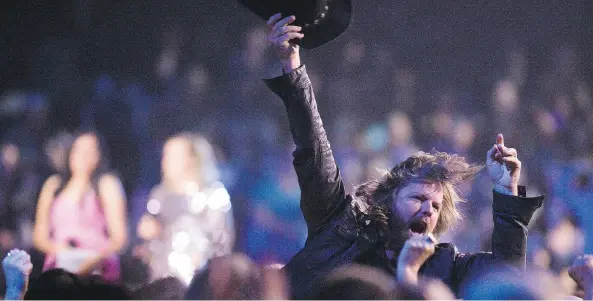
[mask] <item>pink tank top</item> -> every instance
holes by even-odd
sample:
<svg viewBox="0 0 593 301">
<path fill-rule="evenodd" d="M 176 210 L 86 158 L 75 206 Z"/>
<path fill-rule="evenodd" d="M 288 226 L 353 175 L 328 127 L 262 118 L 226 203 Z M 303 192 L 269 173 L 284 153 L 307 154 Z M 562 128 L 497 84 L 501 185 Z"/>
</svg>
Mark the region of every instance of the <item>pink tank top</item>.
<svg viewBox="0 0 593 301">
<path fill-rule="evenodd" d="M 52 205 L 50 213 L 50 224 L 51 238 L 54 243 L 68 245 L 74 245 L 78 248 L 101 252 L 108 247 L 108 239 L 106 219 L 99 199 L 94 191 L 90 191 L 84 195 L 80 201 L 71 200 L 58 195 Z M 111 282 L 119 280 L 120 274 L 119 262 L 118 257 L 114 256 L 104 261 L 100 268 L 103 279 Z M 46 256 L 44 270 L 50 269 L 55 267 L 55 256 Z"/>
</svg>

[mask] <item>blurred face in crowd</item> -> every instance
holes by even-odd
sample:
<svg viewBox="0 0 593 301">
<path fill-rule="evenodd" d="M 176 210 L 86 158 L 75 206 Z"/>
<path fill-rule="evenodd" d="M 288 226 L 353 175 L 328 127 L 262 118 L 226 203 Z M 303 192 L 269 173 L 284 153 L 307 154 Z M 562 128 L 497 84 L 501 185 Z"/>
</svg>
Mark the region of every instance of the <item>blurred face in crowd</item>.
<svg viewBox="0 0 593 301">
<path fill-rule="evenodd" d="M 403 145 L 409 143 L 412 135 L 412 126 L 410 121 L 408 117 L 405 113 L 399 112 L 394 112 L 390 117 L 388 121 L 389 125 L 391 142 L 394 145 Z"/>
<path fill-rule="evenodd" d="M 497 83 L 497 87 L 495 89 L 494 94 L 495 108 L 497 112 L 504 113 L 510 113 L 515 112 L 519 104 L 518 90 L 515 84 L 511 81 L 507 80 L 504 80 Z"/>
<path fill-rule="evenodd" d="M 48 147 L 46 150 L 46 154 L 48 157 L 50 161 L 51 166 L 56 170 L 60 171 L 65 170 L 66 166 L 67 149 L 63 147 L 59 146 L 51 146 L 53 147 Z"/>
<path fill-rule="evenodd" d="M 84 134 L 75 139 L 70 153 L 69 162 L 70 168 L 73 175 L 80 175 L 89 176 L 97 169 L 101 155 L 99 148 L 99 143 L 98 139 L 94 134 L 88 133 L 89 134 Z"/>
<path fill-rule="evenodd" d="M 190 176 L 191 171 L 195 170 L 196 164 L 195 159 L 190 142 L 182 138 L 176 137 L 168 140 L 165 144 L 163 150 L 163 154 L 161 163 L 162 177 L 167 180 L 182 179 L 187 176 Z"/>
<path fill-rule="evenodd" d="M 50 165 L 55 171 L 59 172 L 63 172 L 69 168 L 68 155 L 68 151 L 71 146 L 73 138 L 70 134 L 66 133 L 60 133 L 53 137 L 46 142 L 44 149 L 45 154 L 49 160 Z"/>
<path fill-rule="evenodd" d="M 16 167 L 20 159 L 20 152 L 18 147 L 14 144 L 7 144 L 2 146 L 1 155 L 1 159 L 2 167 L 7 170 L 11 170 Z"/>
<path fill-rule="evenodd" d="M 458 151 L 464 150 L 468 150 L 471 146 L 474 140 L 475 136 L 475 129 L 473 125 L 470 121 L 464 120 L 456 124 L 453 135 L 453 140 L 456 146 Z"/>
<path fill-rule="evenodd" d="M 405 240 L 416 234 L 424 234 L 433 233 L 436 229 L 444 199 L 444 195 L 442 185 L 438 183 L 416 182 L 412 182 L 393 193 L 393 199 L 391 209 L 392 214 L 391 219 L 391 243 L 393 248 L 401 247 Z"/>
</svg>

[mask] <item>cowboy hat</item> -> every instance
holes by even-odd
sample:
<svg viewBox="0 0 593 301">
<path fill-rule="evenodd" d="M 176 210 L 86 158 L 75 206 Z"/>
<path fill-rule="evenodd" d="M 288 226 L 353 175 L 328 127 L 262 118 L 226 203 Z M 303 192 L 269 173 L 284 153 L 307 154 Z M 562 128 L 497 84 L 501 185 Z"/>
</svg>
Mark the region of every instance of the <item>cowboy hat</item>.
<svg viewBox="0 0 593 301">
<path fill-rule="evenodd" d="M 238 0 L 238 2 L 263 19 L 267 20 L 273 15 L 280 12 L 284 18 L 293 15 L 297 18 L 294 24 L 302 27 L 303 39 L 295 41 L 290 41 L 298 44 L 306 49 L 312 49 L 325 44 L 336 38 L 346 30 L 350 23 L 351 17 L 351 0 Z"/>
</svg>

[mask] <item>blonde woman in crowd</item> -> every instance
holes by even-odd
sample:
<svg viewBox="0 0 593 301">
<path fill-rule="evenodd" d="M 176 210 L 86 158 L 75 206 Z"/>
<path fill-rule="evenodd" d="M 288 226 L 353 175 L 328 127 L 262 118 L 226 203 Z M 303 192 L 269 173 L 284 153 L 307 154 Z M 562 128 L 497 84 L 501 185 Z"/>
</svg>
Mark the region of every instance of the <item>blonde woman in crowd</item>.
<svg viewBox="0 0 593 301">
<path fill-rule="evenodd" d="M 219 172 L 213 148 L 205 138 L 192 133 L 181 133 L 168 139 L 164 145 L 161 163 L 162 182 L 152 189 L 147 206 L 147 211 L 141 218 L 137 228 L 138 236 L 146 241 L 143 247 L 144 258 L 151 267 L 153 280 L 169 275 L 177 277 L 189 284 L 196 270 L 202 269 L 210 258 L 231 253 L 234 243 L 235 234 L 230 199 L 229 195 L 224 186 L 219 180 Z"/>
</svg>

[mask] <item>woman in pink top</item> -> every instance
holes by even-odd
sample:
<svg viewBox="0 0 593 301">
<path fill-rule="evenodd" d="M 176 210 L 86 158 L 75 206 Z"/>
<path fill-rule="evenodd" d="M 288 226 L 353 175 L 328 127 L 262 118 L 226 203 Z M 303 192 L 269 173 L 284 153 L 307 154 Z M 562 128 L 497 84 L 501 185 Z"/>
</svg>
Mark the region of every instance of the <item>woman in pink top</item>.
<svg viewBox="0 0 593 301">
<path fill-rule="evenodd" d="M 46 254 L 44 269 L 61 268 L 80 274 L 100 273 L 105 281 L 116 282 L 120 280 L 120 268 L 117 254 L 125 245 L 127 238 L 125 196 L 121 183 L 117 177 L 106 172 L 106 159 L 101 147 L 101 141 L 95 133 L 89 132 L 76 136 L 68 156 L 69 170 L 63 175 L 52 175 L 44 184 L 38 202 L 33 238 L 35 247 Z"/>
</svg>

